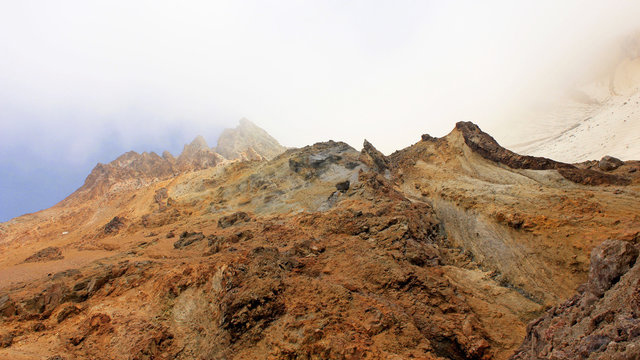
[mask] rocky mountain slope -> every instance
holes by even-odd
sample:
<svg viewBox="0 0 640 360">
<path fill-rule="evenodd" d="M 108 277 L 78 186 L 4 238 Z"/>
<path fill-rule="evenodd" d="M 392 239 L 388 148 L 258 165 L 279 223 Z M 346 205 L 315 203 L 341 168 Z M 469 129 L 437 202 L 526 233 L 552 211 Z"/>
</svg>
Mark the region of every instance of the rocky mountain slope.
<svg viewBox="0 0 640 360">
<path fill-rule="evenodd" d="M 529 325 L 525 341 L 512 359 L 564 359 L 587 358 L 612 359 L 640 359 L 640 344 L 638 338 L 640 334 L 640 320 L 638 312 L 640 308 L 640 267 L 637 263 L 638 249 L 630 243 L 616 240 L 607 240 L 592 251 L 591 258 L 591 267 L 588 282 L 579 288 L 579 293 L 566 301 L 548 310 L 545 315 Z"/>
<path fill-rule="evenodd" d="M 640 162 L 631 161 L 600 167 L 598 163 L 571 164 L 511 153 L 472 123 L 458 123 L 451 133 L 439 139 L 425 134 L 416 144 L 386 157 L 366 141 L 361 152 L 342 142 L 331 141 L 271 155 L 218 161 L 219 144 L 215 153 L 197 138 L 183 153 L 187 170 L 177 170 L 180 157 L 127 154 L 110 164 L 97 167 L 80 190 L 55 207 L 0 224 L 0 358 L 21 359 L 467 359 L 547 358 L 561 350 L 569 354 L 584 343 L 592 359 L 611 354 L 633 354 L 640 341 L 633 301 L 618 314 L 619 296 L 638 292 L 634 264 L 640 232 Z M 593 341 L 582 340 L 594 315 L 610 311 L 593 325 L 603 334 Z M 628 332 L 623 341 L 610 334 L 618 322 Z M 581 301 L 597 310 L 571 309 Z"/>
</svg>

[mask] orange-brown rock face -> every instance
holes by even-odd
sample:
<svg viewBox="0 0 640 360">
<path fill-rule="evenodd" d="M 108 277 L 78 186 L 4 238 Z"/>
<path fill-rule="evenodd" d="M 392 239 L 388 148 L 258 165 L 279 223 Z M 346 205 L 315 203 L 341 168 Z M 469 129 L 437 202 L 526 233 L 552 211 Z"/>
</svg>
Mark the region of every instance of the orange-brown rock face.
<svg viewBox="0 0 640 360">
<path fill-rule="evenodd" d="M 629 161 L 609 173 L 625 180 L 625 184 L 574 181 L 559 172 L 561 168 L 596 170 L 592 164 L 541 167 L 513 165 L 518 155 L 507 152 L 474 125 L 462 124 L 448 136 L 438 139 L 427 137 L 410 147 L 386 157 L 367 142 L 361 153 L 342 142 L 329 142 L 287 151 L 268 161 L 253 147 L 243 150 L 247 161 L 210 161 L 213 150 L 197 138 L 180 156 L 195 159 L 189 171 L 176 169 L 181 157 L 128 154 L 87 182 L 107 184 L 99 197 L 73 196 L 53 208 L 0 225 L 0 358 L 181 359 L 507 359 L 549 319 L 527 330 L 528 323 L 571 296 L 587 278 L 591 251 L 607 239 L 619 239 L 629 266 L 640 231 L 640 206 L 637 164 Z M 612 270 L 588 281 L 605 300 L 614 277 L 621 277 L 618 287 L 631 282 L 609 262 L 597 260 L 593 266 Z M 131 177 L 151 180 L 129 187 Z"/>
</svg>

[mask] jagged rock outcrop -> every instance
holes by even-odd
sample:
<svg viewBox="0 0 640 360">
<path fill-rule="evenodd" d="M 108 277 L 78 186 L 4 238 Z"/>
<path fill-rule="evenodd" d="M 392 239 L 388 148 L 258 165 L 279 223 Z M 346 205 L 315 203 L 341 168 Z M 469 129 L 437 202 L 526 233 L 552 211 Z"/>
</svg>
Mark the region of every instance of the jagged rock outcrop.
<svg viewBox="0 0 640 360">
<path fill-rule="evenodd" d="M 240 154 L 240 159 L 244 161 L 258 161 L 267 160 L 267 158 L 261 155 L 252 148 L 254 147 L 250 147 L 244 151 Z"/>
<path fill-rule="evenodd" d="M 385 174 L 389 169 L 389 162 L 387 158 L 370 143 L 365 139 L 363 144 L 363 148 L 361 152 L 360 159 L 358 159 L 379 173 Z"/>
<path fill-rule="evenodd" d="M 174 174 L 174 171 L 171 163 L 153 152 L 139 154 L 133 151 L 129 151 L 110 163 L 106 164 L 99 163 L 91 172 L 78 192 L 86 194 L 90 197 L 97 196 L 103 194 L 109 190 L 111 186 L 117 183 L 128 183 L 128 185 L 135 187 L 139 187 L 147 184 L 154 179 L 165 178 Z"/>
<path fill-rule="evenodd" d="M 217 153 L 209 147 L 205 140 L 202 136 L 198 136 L 189 144 L 184 146 L 183 152 L 178 157 L 172 165 L 180 172 L 204 169 L 215 166 L 225 160 L 224 157 Z"/>
<path fill-rule="evenodd" d="M 190 143 L 184 146 L 182 153 L 176 158 L 170 152 L 166 151 L 160 156 L 153 152 L 139 154 L 133 151 L 127 152 L 108 164 L 98 164 L 87 177 L 83 186 L 77 191 L 76 195 L 90 198 L 102 195 L 115 186 L 119 188 L 139 188 L 161 179 L 165 179 L 172 176 L 189 171 L 201 170 L 213 167 L 228 160 L 259 161 L 272 158 L 286 150 L 280 144 L 265 131 L 254 124 L 245 119 L 241 119 L 239 125 L 234 129 L 227 129 L 223 132 L 218 141 L 219 152 L 209 147 L 204 137 L 198 136 Z"/>
<path fill-rule="evenodd" d="M 319 143 L 305 147 L 296 151 L 289 157 L 288 162 L 289 168 L 293 173 L 297 174 L 307 180 L 314 179 L 320 177 L 324 174 L 334 172 L 342 172 L 346 176 L 350 176 L 346 170 L 352 170 L 362 165 L 357 160 L 357 152 L 350 146 L 343 142 L 328 141 L 328 142 Z"/>
<path fill-rule="evenodd" d="M 129 188 L 137 188 L 148 185 L 152 182 L 170 177 L 182 172 L 193 170 L 199 170 L 214 166 L 224 160 L 221 156 L 202 144 L 203 139 L 199 137 L 190 144 L 185 146 L 183 153 L 176 159 L 169 152 L 165 151 L 162 157 L 153 152 L 139 154 L 133 151 L 127 152 L 108 164 L 98 164 L 87 177 L 83 186 L 78 190 L 76 194 L 92 197 L 104 194 L 114 186 Z"/>
<path fill-rule="evenodd" d="M 591 266 L 588 282 L 581 287 L 578 294 L 561 304 L 552 308 L 542 317 L 529 324 L 526 337 L 521 347 L 511 359 L 515 360 L 552 359 L 640 359 L 640 264 L 637 265 L 638 249 L 627 242 L 616 240 L 607 240 L 591 252 Z"/>
<path fill-rule="evenodd" d="M 586 306 L 594 306 L 592 312 L 582 309 L 559 324 L 551 316 L 530 328 L 559 350 L 571 348 L 573 339 L 589 351 L 632 356 L 636 322 L 637 269 L 635 244 L 640 238 L 637 192 L 640 180 L 639 164 L 630 161 L 608 174 L 628 178 L 629 186 L 586 186 L 566 182 L 552 160 L 522 158 L 501 148 L 490 137 L 471 125 L 438 139 L 426 135 L 410 147 L 385 156 L 366 141 L 361 152 L 343 142 L 329 141 L 286 151 L 268 161 L 250 146 L 238 160 L 216 163 L 217 156 L 201 137 L 192 141 L 176 159 L 169 152 L 151 159 L 170 166 L 171 174 L 162 179 L 136 154 L 112 167 L 124 175 L 106 187 L 108 192 L 92 198 L 71 197 L 56 207 L 2 224 L 0 271 L 0 359 L 26 353 L 35 358 L 119 358 L 124 354 L 133 359 L 460 359 L 505 360 L 514 353 L 527 334 L 526 324 L 574 293 L 587 279 L 592 286 L 580 288 Z M 625 239 L 629 242 L 604 243 L 591 260 L 593 276 L 589 277 L 589 253 L 606 238 Z M 572 165 L 579 175 L 584 168 L 598 172 L 597 162 Z M 572 328 L 571 320 L 589 317 L 575 332 L 553 329 Z M 32 253 L 44 261 L 23 262 Z M 605 312 L 618 306 L 623 317 Z M 574 338 L 583 328 L 593 332 Z"/>
<path fill-rule="evenodd" d="M 265 131 L 248 120 L 243 118 L 235 129 L 225 129 L 218 140 L 215 150 L 227 159 L 239 159 L 246 158 L 253 160 L 255 157 L 254 153 L 266 159 L 271 159 L 287 150 Z"/>
</svg>

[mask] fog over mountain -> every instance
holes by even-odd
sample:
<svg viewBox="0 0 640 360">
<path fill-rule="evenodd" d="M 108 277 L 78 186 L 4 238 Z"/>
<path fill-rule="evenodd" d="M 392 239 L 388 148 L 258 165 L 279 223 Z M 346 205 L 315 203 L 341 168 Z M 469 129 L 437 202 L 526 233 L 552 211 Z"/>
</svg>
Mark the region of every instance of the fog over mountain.
<svg viewBox="0 0 640 360">
<path fill-rule="evenodd" d="M 23 1 L 0 3 L 0 359 L 190 360 L 194 359 L 479 360 L 539 360 L 640 359 L 640 13 L 638 0 L 488 1 L 275 1 Z"/>
<path fill-rule="evenodd" d="M 329 139 L 342 140 L 356 147 L 365 137 L 387 154 L 411 144 L 417 131 L 442 136 L 459 120 L 472 120 L 506 143 L 521 143 L 512 136 L 533 119 L 513 115 L 533 102 L 544 101 L 598 71 L 619 39 L 637 29 L 640 5 L 630 1 L 570 1 L 511 2 L 507 1 L 346 2 L 279 2 L 277 6 L 257 1 L 190 2 L 186 5 L 168 1 L 112 1 L 98 4 L 80 1 L 32 1 L 6 2 L 0 5 L 0 121 L 0 220 L 51 206 L 77 188 L 97 162 L 107 163 L 128 150 L 179 153 L 183 145 L 201 134 L 213 147 L 220 132 L 246 117 L 266 130 L 285 146 L 296 147 Z"/>
</svg>

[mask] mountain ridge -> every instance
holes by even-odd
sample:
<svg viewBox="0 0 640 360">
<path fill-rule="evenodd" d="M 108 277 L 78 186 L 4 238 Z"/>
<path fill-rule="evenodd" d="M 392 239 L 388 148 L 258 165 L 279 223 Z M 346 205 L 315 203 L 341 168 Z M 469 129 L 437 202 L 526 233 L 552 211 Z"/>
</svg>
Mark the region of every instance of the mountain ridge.
<svg viewBox="0 0 640 360">
<path fill-rule="evenodd" d="M 43 358 L 121 358 L 123 351 L 132 359 L 171 358 L 287 359 L 291 358 L 506 359 L 518 352 L 518 358 L 527 358 L 521 347 L 532 336 L 527 324 L 548 315 L 544 312 L 574 295 L 589 278 L 590 255 L 610 237 L 635 247 L 640 233 L 640 162 L 627 161 L 605 171 L 596 164 L 565 164 L 542 158 L 528 157 L 509 152 L 473 123 L 458 123 L 448 135 L 436 139 L 425 134 L 414 144 L 385 157 L 366 139 L 360 151 L 342 142 L 330 141 L 285 151 L 270 160 L 222 162 L 129 186 L 132 180 L 127 172 L 99 197 L 71 196 L 58 206 L 0 224 L 0 274 L 0 356 L 21 359 L 23 354 Z M 168 164 L 167 156 L 126 153 L 112 167 L 154 174 L 162 168 L 147 169 L 148 160 Z M 199 139 L 194 153 L 210 154 Z M 585 181 L 612 176 L 615 181 Z M 577 313 L 589 322 L 590 314 Z M 575 176 L 561 174 L 568 168 Z M 598 309 L 611 306 L 605 300 Z"/>
<path fill-rule="evenodd" d="M 76 193 L 83 196 L 93 197 L 103 195 L 112 186 L 117 183 L 129 182 L 129 186 L 138 187 L 147 185 L 151 182 L 189 171 L 201 170 L 218 165 L 226 161 L 242 159 L 247 160 L 259 160 L 264 159 L 285 150 L 279 143 L 254 124 L 243 118 L 238 126 L 244 128 L 250 127 L 252 131 L 243 131 L 244 140 L 250 142 L 256 131 L 262 139 L 267 137 L 273 140 L 259 148 L 258 151 L 248 144 L 238 143 L 235 150 L 240 155 L 232 159 L 217 153 L 214 148 L 210 148 L 203 136 L 197 135 L 190 144 L 185 144 L 182 152 L 177 158 L 169 152 L 165 150 L 161 157 L 154 152 L 149 153 L 145 152 L 140 154 L 134 151 L 130 151 L 120 156 L 111 162 L 106 164 L 99 163 L 87 177 L 84 184 Z M 227 128 L 219 138 L 223 140 L 228 136 Z"/>
</svg>

